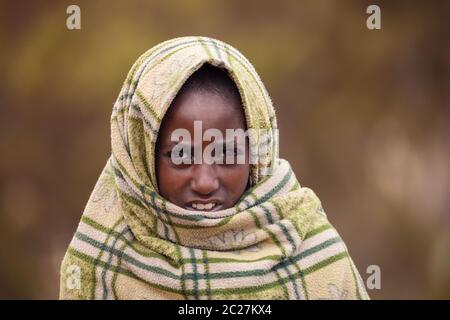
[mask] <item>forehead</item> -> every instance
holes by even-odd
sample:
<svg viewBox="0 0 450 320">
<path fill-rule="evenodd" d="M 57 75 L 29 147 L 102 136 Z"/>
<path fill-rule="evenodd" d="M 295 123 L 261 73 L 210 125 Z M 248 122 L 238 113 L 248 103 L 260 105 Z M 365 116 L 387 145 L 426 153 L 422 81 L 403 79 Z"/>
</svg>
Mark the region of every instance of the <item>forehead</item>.
<svg viewBox="0 0 450 320">
<path fill-rule="evenodd" d="M 171 132 L 176 129 L 183 128 L 193 133 L 194 129 L 194 121 L 202 121 L 202 131 L 209 129 L 214 128 L 223 132 L 227 129 L 241 129 L 245 130 L 245 118 L 243 109 L 239 101 L 234 101 L 221 96 L 219 94 L 207 92 L 190 92 L 178 97 L 171 106 L 162 120 L 161 128 L 159 134 L 159 139 L 170 139 Z"/>
</svg>

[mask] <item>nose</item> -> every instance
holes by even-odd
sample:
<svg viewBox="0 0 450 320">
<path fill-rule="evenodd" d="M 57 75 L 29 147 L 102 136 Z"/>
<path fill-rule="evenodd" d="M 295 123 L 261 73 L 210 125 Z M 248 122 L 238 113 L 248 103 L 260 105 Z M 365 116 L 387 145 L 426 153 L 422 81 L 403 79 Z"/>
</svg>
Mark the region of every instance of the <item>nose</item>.
<svg viewBox="0 0 450 320">
<path fill-rule="evenodd" d="M 193 176 L 191 180 L 191 189 L 195 192 L 201 195 L 209 195 L 219 189 L 219 181 L 217 176 L 215 170 L 212 165 L 204 164 L 193 165 Z"/>
</svg>

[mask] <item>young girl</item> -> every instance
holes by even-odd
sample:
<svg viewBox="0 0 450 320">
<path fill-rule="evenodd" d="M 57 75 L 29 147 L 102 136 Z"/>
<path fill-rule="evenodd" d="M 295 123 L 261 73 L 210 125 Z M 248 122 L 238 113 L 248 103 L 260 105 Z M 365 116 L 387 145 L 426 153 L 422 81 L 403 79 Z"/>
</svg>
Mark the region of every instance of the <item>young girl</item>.
<svg viewBox="0 0 450 320">
<path fill-rule="evenodd" d="M 111 118 L 112 155 L 108 160 L 86 206 L 79 225 L 62 263 L 60 295 L 61 299 L 369 299 L 364 286 L 344 243 L 327 219 L 319 200 L 312 190 L 301 187 L 287 161 L 279 158 L 276 117 L 271 100 L 254 68 L 246 58 L 234 48 L 220 41 L 203 37 L 185 37 L 170 40 L 160 44 L 143 54 L 132 67 L 114 106 Z M 229 132 L 246 133 L 243 140 Z"/>
</svg>

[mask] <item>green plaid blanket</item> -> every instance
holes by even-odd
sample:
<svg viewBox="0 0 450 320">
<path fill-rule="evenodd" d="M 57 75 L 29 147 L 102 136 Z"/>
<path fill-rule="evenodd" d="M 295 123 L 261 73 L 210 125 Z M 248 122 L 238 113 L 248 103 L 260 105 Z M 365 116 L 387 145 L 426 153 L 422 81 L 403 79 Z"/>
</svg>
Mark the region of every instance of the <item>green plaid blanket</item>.
<svg viewBox="0 0 450 320">
<path fill-rule="evenodd" d="M 242 99 L 248 128 L 263 130 L 277 128 L 275 113 L 271 100 L 254 68 L 246 58 L 234 48 L 220 41 L 203 37 L 184 37 L 163 42 L 142 55 L 132 67 L 114 106 L 111 121 L 112 152 L 93 190 L 61 266 L 60 299 L 368 299 L 363 283 L 342 239 L 328 221 L 319 200 L 312 190 L 300 186 L 288 162 L 278 157 L 278 139 L 269 135 L 266 154 L 259 154 L 256 163 L 251 166 L 251 186 L 233 208 L 215 212 L 188 211 L 167 201 L 159 195 L 155 177 L 154 158 L 155 144 L 161 120 L 176 94 L 188 77 L 205 63 L 226 68 L 238 86 Z M 258 148 L 259 136 L 250 136 L 250 148 Z"/>
</svg>

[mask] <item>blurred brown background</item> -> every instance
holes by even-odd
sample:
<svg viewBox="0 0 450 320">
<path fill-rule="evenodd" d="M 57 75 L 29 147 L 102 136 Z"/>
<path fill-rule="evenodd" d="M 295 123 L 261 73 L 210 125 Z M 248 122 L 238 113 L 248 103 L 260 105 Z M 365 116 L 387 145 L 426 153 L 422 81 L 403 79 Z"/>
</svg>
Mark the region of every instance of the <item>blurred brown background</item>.
<svg viewBox="0 0 450 320">
<path fill-rule="evenodd" d="M 381 290 L 368 290 L 372 298 L 450 298 L 450 52 L 449 1 L 443 1 L 221 1 L 47 1 L 1 1 L 0 6 L 0 225 L 0 298 L 58 298 L 59 265 L 92 189 L 110 152 L 109 119 L 112 106 L 128 70 L 139 55 L 157 43 L 176 36 L 203 35 L 220 39 L 234 45 L 252 61 L 271 94 L 278 111 L 282 157 L 291 162 L 302 185 L 312 188 L 321 198 L 330 219 L 345 240 L 363 278 L 367 279 L 366 267 L 375 264 L 381 267 Z M 66 7 L 77 3 L 81 9 L 81 30 L 68 31 L 66 27 Z M 371 3 L 381 6 L 382 30 L 368 30 L 366 9 Z"/>
</svg>

